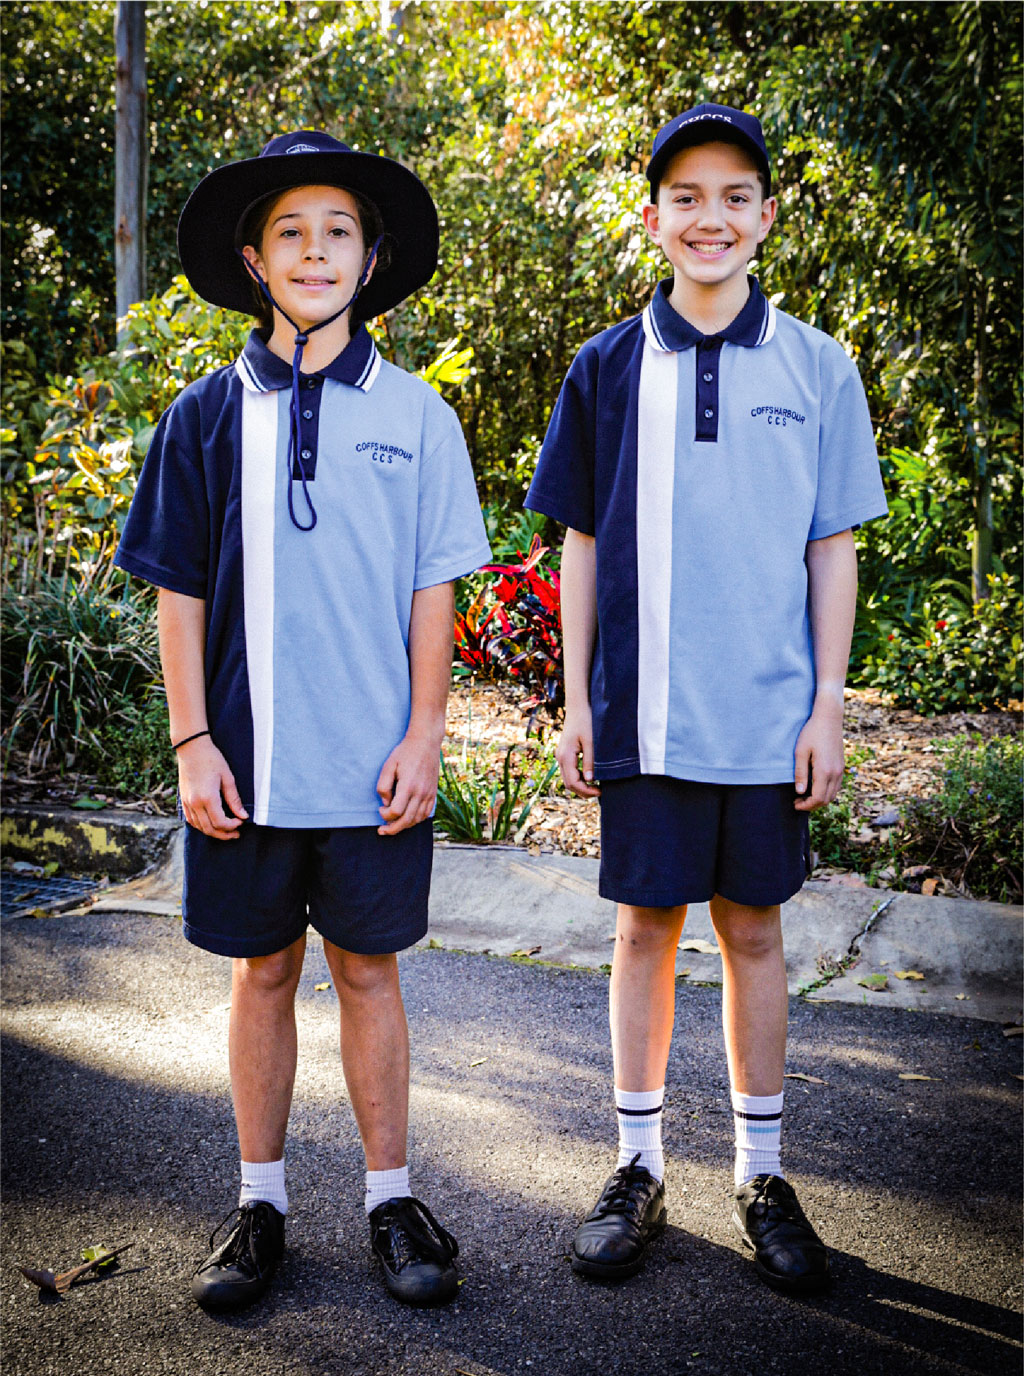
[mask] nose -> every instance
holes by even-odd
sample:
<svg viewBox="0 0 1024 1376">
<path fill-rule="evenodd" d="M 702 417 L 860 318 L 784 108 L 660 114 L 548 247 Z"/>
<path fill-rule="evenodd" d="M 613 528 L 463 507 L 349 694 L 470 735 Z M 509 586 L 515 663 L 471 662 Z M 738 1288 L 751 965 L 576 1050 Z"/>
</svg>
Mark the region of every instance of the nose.
<svg viewBox="0 0 1024 1376">
<path fill-rule="evenodd" d="M 320 241 L 315 238 L 311 238 L 306 245 L 304 255 L 305 259 L 317 259 L 323 261 L 326 257 L 324 247 Z"/>
<path fill-rule="evenodd" d="M 720 229 L 724 223 L 724 219 L 721 208 L 717 203 L 709 200 L 704 202 L 698 222 L 700 229 Z"/>
</svg>

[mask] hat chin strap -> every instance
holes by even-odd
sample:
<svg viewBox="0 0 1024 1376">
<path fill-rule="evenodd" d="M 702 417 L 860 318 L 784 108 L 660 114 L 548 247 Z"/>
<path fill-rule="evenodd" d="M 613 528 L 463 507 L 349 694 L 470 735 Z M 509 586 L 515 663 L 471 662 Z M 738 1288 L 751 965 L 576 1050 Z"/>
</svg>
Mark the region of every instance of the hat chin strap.
<svg viewBox="0 0 1024 1376">
<path fill-rule="evenodd" d="M 312 502 L 301 457 L 297 458 L 303 494 L 311 518 L 308 525 L 301 524 L 294 512 L 292 489 L 293 481 L 293 462 L 300 451 L 300 367 L 304 349 L 310 334 L 331 324 L 349 310 L 365 284 L 383 236 L 381 234 L 375 241 L 369 253 L 353 294 L 343 307 L 326 319 L 303 330 L 273 298 L 266 283 L 241 251 L 236 250 L 250 275 L 272 308 L 278 311 L 295 330 L 295 348 L 292 361 L 292 378 L 288 452 L 286 461 L 288 509 L 292 523 L 298 530 L 311 531 L 317 523 L 317 514 Z"/>
</svg>

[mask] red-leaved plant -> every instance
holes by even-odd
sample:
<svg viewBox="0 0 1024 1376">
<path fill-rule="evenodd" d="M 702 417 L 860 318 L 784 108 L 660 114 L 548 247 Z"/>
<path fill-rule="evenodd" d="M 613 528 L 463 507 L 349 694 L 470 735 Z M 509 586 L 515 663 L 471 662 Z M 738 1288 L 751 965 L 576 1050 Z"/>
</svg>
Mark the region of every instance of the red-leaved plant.
<svg viewBox="0 0 1024 1376">
<path fill-rule="evenodd" d="M 564 685 L 559 606 L 560 579 L 556 570 L 539 571 L 538 566 L 548 550 L 536 534 L 521 564 L 483 566 L 482 572 L 501 575 L 483 587 L 464 614 L 455 615 L 455 646 L 461 660 L 473 673 L 499 683 L 510 678 L 529 693 L 522 710 L 529 715 L 527 731 L 532 731 L 539 713 L 544 711 L 553 723 L 564 705 Z"/>
</svg>

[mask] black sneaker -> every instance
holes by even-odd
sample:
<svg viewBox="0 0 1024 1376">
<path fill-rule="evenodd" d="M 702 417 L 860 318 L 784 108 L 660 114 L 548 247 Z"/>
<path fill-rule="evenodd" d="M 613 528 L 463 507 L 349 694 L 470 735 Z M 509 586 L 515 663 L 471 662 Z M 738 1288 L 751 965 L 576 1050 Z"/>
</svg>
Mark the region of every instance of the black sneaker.
<svg viewBox="0 0 1024 1376">
<path fill-rule="evenodd" d="M 284 1217 L 270 1202 L 254 1201 L 241 1206 L 221 1222 L 210 1237 L 211 1254 L 195 1271 L 191 1286 L 193 1298 L 203 1309 L 220 1311 L 240 1308 L 255 1302 L 266 1292 L 284 1252 Z M 215 1247 L 216 1234 L 233 1216 L 237 1220 L 223 1243 Z"/>
<path fill-rule="evenodd" d="M 619 1167 L 607 1181 L 594 1209 L 583 1222 L 574 1238 L 571 1263 L 573 1271 L 586 1276 L 609 1279 L 625 1278 L 639 1271 L 646 1246 L 664 1230 L 667 1220 L 664 1185 L 636 1163 L 639 1159 L 639 1152 L 628 1165 Z"/>
<path fill-rule="evenodd" d="M 453 1262 L 459 1251 L 456 1239 L 441 1226 L 422 1202 L 410 1196 L 387 1199 L 369 1213 L 372 1251 L 382 1265 L 386 1287 L 398 1299 L 410 1305 L 437 1305 L 447 1303 L 455 1297 L 458 1287 L 458 1278 Z"/>
<path fill-rule="evenodd" d="M 732 1222 L 744 1245 L 753 1250 L 756 1270 L 760 1277 L 773 1288 L 792 1294 L 806 1294 L 823 1289 L 829 1282 L 830 1275 L 827 1251 L 803 1212 L 792 1186 L 778 1175 L 758 1175 L 735 1191 Z"/>
</svg>

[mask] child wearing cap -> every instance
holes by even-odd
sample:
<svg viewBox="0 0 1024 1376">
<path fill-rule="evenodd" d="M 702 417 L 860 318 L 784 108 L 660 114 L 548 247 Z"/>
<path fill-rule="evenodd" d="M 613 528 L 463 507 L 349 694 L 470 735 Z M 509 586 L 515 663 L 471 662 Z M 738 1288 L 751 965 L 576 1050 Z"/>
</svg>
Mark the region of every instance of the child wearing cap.
<svg viewBox="0 0 1024 1376">
<path fill-rule="evenodd" d="M 241 1159 L 241 1193 L 228 1235 L 193 1274 L 192 1295 L 205 1309 L 241 1308 L 266 1292 L 284 1249 L 284 1145 L 296 1064 L 295 1001 L 309 923 L 320 934 L 339 1003 L 343 1070 L 366 1157 L 366 1204 L 373 1248 L 390 1292 L 411 1304 L 444 1303 L 456 1294 L 456 1241 L 411 1193 L 406 1155 L 410 1050 L 395 955 L 426 933 L 434 806 L 451 658 L 454 579 L 486 563 L 489 552 L 466 447 L 455 414 L 428 385 L 383 360 L 364 324 L 428 282 L 437 264 L 438 221 L 430 195 L 413 173 L 390 159 L 354 151 L 324 133 L 301 131 L 272 139 L 258 157 L 217 168 L 191 194 L 179 222 L 178 247 L 186 277 L 206 301 L 260 317 L 239 359 L 188 386 L 162 417 L 148 452 L 116 556 L 120 567 L 158 586 L 160 643 L 186 832 L 183 920 L 187 940 L 234 961 L 228 1056 Z"/>
<path fill-rule="evenodd" d="M 652 199 L 642 210 L 646 230 L 673 268 L 640 314 L 586 342 L 572 364 L 555 407 L 525 505 L 566 524 L 561 583 L 567 706 L 558 757 L 564 781 L 579 796 L 601 798 L 601 894 L 618 904 L 610 1015 L 620 1149 L 617 1167 L 574 1239 L 571 1266 L 585 1276 L 613 1279 L 633 1274 L 666 1221 L 661 1125 L 665 1076 L 673 1022 L 676 951 L 689 903 L 708 902 L 723 961 L 723 1020 L 736 1141 L 732 1222 L 766 1282 L 791 1293 L 813 1291 L 828 1282 L 828 1257 L 779 1164 L 788 995 L 779 906 L 799 889 L 808 871 L 808 813 L 836 797 L 843 769 L 843 691 L 856 602 L 855 526 L 886 511 L 869 414 L 857 370 L 837 342 L 770 305 L 746 269 L 776 217 L 768 156 L 758 120 L 740 110 L 704 103 L 659 131 L 647 171 Z"/>
</svg>

